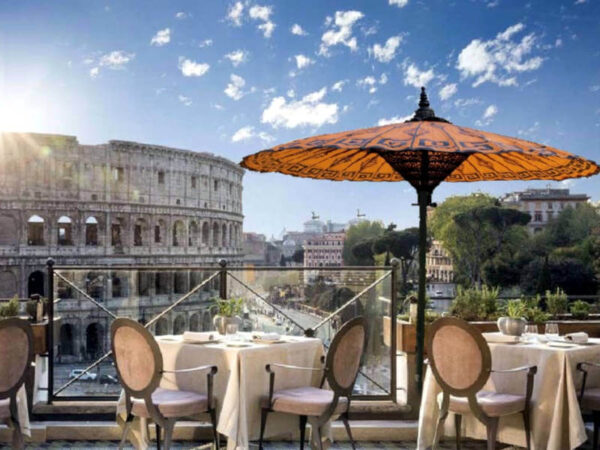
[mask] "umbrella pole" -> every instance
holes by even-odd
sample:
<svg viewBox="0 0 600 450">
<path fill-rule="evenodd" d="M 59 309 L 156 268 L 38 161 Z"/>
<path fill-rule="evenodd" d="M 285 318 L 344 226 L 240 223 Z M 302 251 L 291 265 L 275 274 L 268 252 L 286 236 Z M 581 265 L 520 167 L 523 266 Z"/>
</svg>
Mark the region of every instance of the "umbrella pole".
<svg viewBox="0 0 600 450">
<path fill-rule="evenodd" d="M 418 300 L 416 333 L 416 377 L 417 391 L 421 394 L 423 385 L 423 369 L 425 330 L 426 287 L 426 262 L 427 240 L 427 207 L 430 201 L 430 197 L 431 193 L 425 190 L 418 190 L 419 219 L 419 271 Z"/>
</svg>

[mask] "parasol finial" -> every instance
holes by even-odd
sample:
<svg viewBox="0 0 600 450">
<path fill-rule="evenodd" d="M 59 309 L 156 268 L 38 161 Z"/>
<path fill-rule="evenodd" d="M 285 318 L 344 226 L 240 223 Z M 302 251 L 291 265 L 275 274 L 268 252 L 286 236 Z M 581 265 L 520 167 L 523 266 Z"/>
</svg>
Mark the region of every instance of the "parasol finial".
<svg viewBox="0 0 600 450">
<path fill-rule="evenodd" d="M 425 87 L 421 87 L 421 91 L 419 104 L 419 108 L 415 112 L 413 117 L 407 122 L 424 121 L 448 122 L 446 119 L 440 118 L 435 115 L 435 112 L 430 106 Z"/>
</svg>

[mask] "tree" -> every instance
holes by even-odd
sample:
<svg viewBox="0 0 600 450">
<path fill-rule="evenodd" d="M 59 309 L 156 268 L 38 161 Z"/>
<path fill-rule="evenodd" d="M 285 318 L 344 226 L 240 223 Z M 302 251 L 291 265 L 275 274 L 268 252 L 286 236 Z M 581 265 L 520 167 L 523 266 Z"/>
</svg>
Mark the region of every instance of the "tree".
<svg viewBox="0 0 600 450">
<path fill-rule="evenodd" d="M 297 249 L 293 254 L 291 258 L 292 261 L 296 263 L 303 263 L 304 261 L 304 249 L 300 248 L 302 249 Z"/>
<path fill-rule="evenodd" d="M 415 260 L 418 252 L 419 238 L 419 230 L 415 227 L 408 228 L 400 231 L 395 231 L 396 225 L 390 224 L 382 236 L 378 238 L 374 239 L 372 249 L 375 254 L 379 254 L 386 253 L 386 265 L 390 265 L 390 255 L 400 260 L 400 266 L 402 281 L 401 294 L 405 295 L 407 292 L 407 278 Z"/>
<path fill-rule="evenodd" d="M 367 265 L 373 265 L 372 255 L 369 260 L 368 255 L 365 261 L 354 255 L 352 250 L 355 245 L 365 241 L 381 236 L 384 232 L 384 228 L 381 222 L 377 221 L 369 221 L 365 220 L 349 227 L 346 233 L 343 250 L 343 261 L 346 266 Z"/>
</svg>

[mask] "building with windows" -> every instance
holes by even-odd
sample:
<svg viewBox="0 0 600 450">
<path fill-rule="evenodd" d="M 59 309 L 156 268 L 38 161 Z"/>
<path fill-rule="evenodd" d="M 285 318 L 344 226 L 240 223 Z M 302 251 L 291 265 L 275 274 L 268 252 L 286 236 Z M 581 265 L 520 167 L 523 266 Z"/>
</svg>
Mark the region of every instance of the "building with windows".
<svg viewBox="0 0 600 450">
<path fill-rule="evenodd" d="M 566 207 L 574 207 L 578 204 L 588 202 L 590 197 L 585 194 L 571 194 L 569 189 L 556 189 L 548 187 L 543 189 L 528 189 L 523 191 L 508 193 L 499 198 L 503 205 L 514 208 L 531 215 L 531 220 L 527 227 L 532 234 L 539 232 L 555 217 Z"/>
<path fill-rule="evenodd" d="M 312 237 L 306 240 L 303 246 L 304 250 L 304 267 L 334 267 L 343 265 L 343 261 L 342 256 L 345 237 L 345 231 L 339 232 L 326 233 Z"/>
<path fill-rule="evenodd" d="M 0 298 L 38 294 L 47 296 L 46 260 L 51 256 L 58 265 L 84 266 L 89 265 L 208 266 L 223 258 L 234 264 L 242 263 L 242 168 L 227 159 L 210 154 L 133 142 L 113 141 L 98 145 L 81 145 L 74 136 L 26 133 L 2 133 L 0 137 Z M 118 299 L 135 289 L 140 297 L 149 297 L 145 313 L 151 316 L 156 301 L 156 309 L 161 310 L 167 300 L 184 292 L 200 278 L 195 274 L 148 274 L 147 279 L 131 279 L 130 275 L 115 272 L 109 276 L 90 273 L 78 281 L 93 297 L 118 306 Z M 78 310 L 74 300 L 73 310 L 63 314 L 65 346 L 79 353 L 79 343 L 86 343 L 86 330 L 90 330 L 93 315 Z M 172 332 L 175 326 L 190 326 L 192 313 L 181 313 L 181 318 L 173 314 L 156 326 L 163 332 Z M 62 285 L 60 294 L 66 306 L 73 291 Z M 96 324 L 92 331 L 106 336 L 107 330 Z M 81 302 L 82 307 L 94 308 L 90 302 Z M 195 323 L 202 323 L 203 317 L 195 317 Z M 77 344 L 67 344 L 69 335 Z"/>
</svg>

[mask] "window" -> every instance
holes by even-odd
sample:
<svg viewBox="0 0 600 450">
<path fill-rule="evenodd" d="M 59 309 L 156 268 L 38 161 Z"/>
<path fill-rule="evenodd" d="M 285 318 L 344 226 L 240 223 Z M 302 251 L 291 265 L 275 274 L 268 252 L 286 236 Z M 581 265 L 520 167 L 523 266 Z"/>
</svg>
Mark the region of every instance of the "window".
<svg viewBox="0 0 600 450">
<path fill-rule="evenodd" d="M 121 244 L 121 225 L 119 224 L 112 224 L 111 229 L 111 245 L 114 246 L 120 246 Z"/>
<path fill-rule="evenodd" d="M 197 178 L 196 176 L 192 176 L 191 179 L 191 187 L 192 189 L 196 189 L 197 183 Z"/>
<path fill-rule="evenodd" d="M 165 182 L 165 175 L 164 171 L 159 171 L 158 174 L 158 183 L 160 184 L 164 184 Z"/>
<path fill-rule="evenodd" d="M 542 212 L 540 211 L 536 211 L 534 214 L 534 222 L 541 222 L 543 221 L 542 216 Z"/>
<path fill-rule="evenodd" d="M 142 232 L 142 225 L 137 223 L 134 227 L 134 246 L 141 246 L 143 245 Z"/>
<path fill-rule="evenodd" d="M 219 186 L 218 184 L 218 180 L 214 180 L 214 191 L 217 191 Z"/>
<path fill-rule="evenodd" d="M 160 225 L 155 225 L 154 230 L 154 242 L 157 243 L 161 243 L 162 240 L 161 235 L 161 229 Z"/>
<path fill-rule="evenodd" d="M 58 221 L 58 245 L 64 246 L 69 245 L 73 245 L 72 234 L 72 222 L 70 218 L 66 216 L 61 216 Z"/>
<path fill-rule="evenodd" d="M 28 220 L 28 245 L 35 246 L 40 246 L 44 245 L 44 219 L 37 215 L 32 215 Z"/>
<path fill-rule="evenodd" d="M 86 221 L 85 230 L 86 242 L 86 246 L 98 246 L 98 223 L 96 217 L 89 217 Z"/>
</svg>

